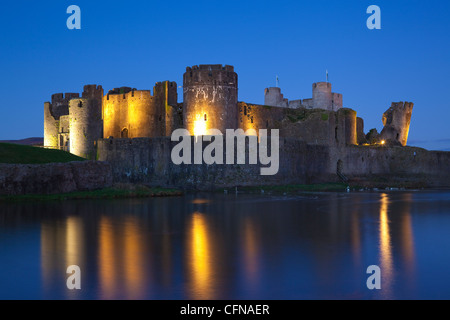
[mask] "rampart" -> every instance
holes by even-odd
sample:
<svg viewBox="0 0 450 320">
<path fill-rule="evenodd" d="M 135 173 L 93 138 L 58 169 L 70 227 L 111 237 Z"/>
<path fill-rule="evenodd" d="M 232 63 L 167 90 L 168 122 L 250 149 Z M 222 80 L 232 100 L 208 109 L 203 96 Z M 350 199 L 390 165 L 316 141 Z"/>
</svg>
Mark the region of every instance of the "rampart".
<svg viewBox="0 0 450 320">
<path fill-rule="evenodd" d="M 230 165 L 184 164 L 176 165 L 171 162 L 171 151 L 178 142 L 172 142 L 169 136 L 160 138 L 114 139 L 103 139 L 98 141 L 98 159 L 111 163 L 114 181 L 146 183 L 155 186 L 160 186 L 207 190 L 219 188 L 228 188 L 236 186 L 282 185 L 291 184 L 306 184 L 332 182 L 340 182 L 342 178 L 346 178 L 351 182 L 362 185 L 381 186 L 403 185 L 407 187 L 450 187 L 450 152 L 433 152 L 418 148 L 404 147 L 373 147 L 312 145 L 298 139 L 288 138 L 280 138 L 279 160 L 279 172 L 272 176 L 260 176 L 260 164 L 252 165 L 248 164 L 248 146 L 246 156 L 247 164 L 240 165 L 236 164 Z M 204 148 L 208 142 L 203 142 Z M 341 177 L 336 173 L 340 171 Z"/>
</svg>

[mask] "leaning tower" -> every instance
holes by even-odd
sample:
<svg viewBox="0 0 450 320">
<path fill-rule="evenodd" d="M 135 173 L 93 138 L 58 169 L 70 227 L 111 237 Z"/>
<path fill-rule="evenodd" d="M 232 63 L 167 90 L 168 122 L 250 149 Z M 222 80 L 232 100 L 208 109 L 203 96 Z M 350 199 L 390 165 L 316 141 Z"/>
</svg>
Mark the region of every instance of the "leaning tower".
<svg viewBox="0 0 450 320">
<path fill-rule="evenodd" d="M 237 75 L 234 71 L 234 67 L 226 65 L 198 65 L 200 66 L 187 67 L 183 79 L 183 120 L 185 128 L 189 131 L 191 135 L 198 134 L 204 134 L 206 129 L 219 129 L 224 135 L 226 129 L 237 129 Z"/>
<path fill-rule="evenodd" d="M 86 85 L 81 98 L 73 99 L 69 101 L 70 137 L 70 152 L 81 157 L 93 160 L 96 158 L 96 148 L 95 144 L 98 139 L 103 138 L 102 102 L 103 94 L 103 90 L 101 86 L 91 85 Z"/>
</svg>

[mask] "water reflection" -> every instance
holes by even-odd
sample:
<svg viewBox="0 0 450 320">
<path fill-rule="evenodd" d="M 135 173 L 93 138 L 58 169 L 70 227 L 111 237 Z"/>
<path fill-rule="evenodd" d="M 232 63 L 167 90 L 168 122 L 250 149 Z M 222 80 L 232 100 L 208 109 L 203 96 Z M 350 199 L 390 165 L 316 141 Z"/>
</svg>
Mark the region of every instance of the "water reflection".
<svg viewBox="0 0 450 320">
<path fill-rule="evenodd" d="M 101 295 L 103 299 L 112 299 L 117 291 L 117 287 L 115 283 L 117 277 L 116 264 L 121 262 L 115 260 L 115 254 L 116 250 L 114 246 L 114 234 L 111 223 L 109 218 L 103 216 L 100 218 L 99 231 L 99 251 L 98 258 L 99 256 L 98 266 L 99 282 Z"/>
<path fill-rule="evenodd" d="M 211 259 L 211 245 L 213 244 L 208 228 L 205 215 L 199 212 L 194 212 L 192 216 L 191 228 L 188 230 L 189 240 L 189 248 L 186 252 L 190 267 L 189 272 L 191 281 L 190 288 L 190 299 L 215 299 L 211 288 L 214 284 L 211 276 L 213 259 Z"/>
<path fill-rule="evenodd" d="M 256 232 L 254 225 L 249 217 L 245 217 L 244 222 L 244 231 L 243 229 L 244 237 L 243 245 L 244 251 L 245 277 L 247 280 L 247 287 L 251 289 L 256 289 L 259 276 L 259 266 L 260 262 L 258 258 L 260 254 L 258 248 L 258 240 Z"/>
<path fill-rule="evenodd" d="M 8 244 L 1 236 L 6 229 L 12 232 L 9 237 L 20 239 L 22 233 L 13 233 L 16 229 L 38 226 L 40 241 L 36 244 L 40 254 L 39 260 L 26 262 L 40 264 L 42 291 L 35 293 L 37 298 L 140 299 L 286 299 L 313 298 L 389 298 L 406 297 L 415 291 L 417 254 L 415 243 L 416 228 L 412 214 L 415 199 L 411 193 L 354 194 L 337 194 L 331 193 L 312 196 L 286 197 L 231 195 L 210 195 L 138 200 L 96 201 L 33 204 L 32 206 L 8 205 L 0 218 L 0 253 L 3 261 L 9 261 L 5 249 Z M 365 269 L 377 260 L 382 270 L 382 291 L 377 293 L 365 288 Z M 82 289 L 79 293 L 65 289 L 66 268 L 73 263 L 82 268 Z M 450 210 L 450 202 L 435 208 Z M 0 268 L 10 267 L 0 263 Z"/>
<path fill-rule="evenodd" d="M 382 275 L 382 286 L 383 290 L 381 291 L 383 296 L 388 299 L 392 297 L 393 266 L 392 255 L 392 249 L 389 223 L 388 208 L 389 202 L 389 198 L 387 194 L 383 193 L 380 200 L 380 211 L 379 226 L 380 238 L 380 264 Z"/>
</svg>

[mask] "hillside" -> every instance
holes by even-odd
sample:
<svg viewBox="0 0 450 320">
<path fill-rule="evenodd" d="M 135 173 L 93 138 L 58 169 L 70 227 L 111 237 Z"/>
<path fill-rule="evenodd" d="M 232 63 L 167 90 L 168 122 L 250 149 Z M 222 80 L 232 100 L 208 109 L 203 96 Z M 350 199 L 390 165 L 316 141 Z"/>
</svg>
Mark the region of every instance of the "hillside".
<svg viewBox="0 0 450 320">
<path fill-rule="evenodd" d="M 16 144 L 27 145 L 42 146 L 43 144 L 43 140 L 45 140 L 41 137 L 31 137 L 33 138 L 29 138 L 17 140 L 0 140 L 0 143 L 9 143 Z"/>
<path fill-rule="evenodd" d="M 59 163 L 75 161 L 81 161 L 86 160 L 67 152 L 59 150 L 47 149 L 42 148 L 16 144 L 4 143 L 0 143 L 0 163 L 30 164 Z"/>
</svg>

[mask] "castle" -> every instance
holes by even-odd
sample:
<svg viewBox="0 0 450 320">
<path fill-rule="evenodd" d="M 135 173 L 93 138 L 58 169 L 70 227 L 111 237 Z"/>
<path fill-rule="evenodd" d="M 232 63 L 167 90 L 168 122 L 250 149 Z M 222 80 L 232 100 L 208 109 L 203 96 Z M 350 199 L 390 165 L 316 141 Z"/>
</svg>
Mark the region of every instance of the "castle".
<svg viewBox="0 0 450 320">
<path fill-rule="evenodd" d="M 115 88 L 105 95 L 101 85 L 86 85 L 80 97 L 78 93 L 53 94 L 50 102 L 44 103 L 44 147 L 65 150 L 88 159 L 98 159 L 97 146 L 100 139 L 125 139 L 167 137 L 176 129 L 185 128 L 193 135 L 205 134 L 207 129 L 217 129 L 224 133 L 226 129 L 253 129 L 257 132 L 261 129 L 280 129 L 280 137 L 299 139 L 309 144 L 332 146 L 365 145 L 385 144 L 406 146 L 413 104 L 407 102 L 393 103 L 383 116 L 384 130 L 379 134 L 374 129 L 365 135 L 363 119 L 359 118 L 354 110 L 344 107 L 342 94 L 332 92 L 331 82 L 315 82 L 312 87 L 312 98 L 292 100 L 285 99 L 279 87 L 266 88 L 264 92 L 265 104 L 261 105 L 238 101 L 238 76 L 231 65 L 200 65 L 187 68 L 183 76 L 183 103 L 178 103 L 177 83 L 168 81 L 155 83 L 152 96 L 151 90 L 138 90 L 128 87 Z"/>
</svg>

